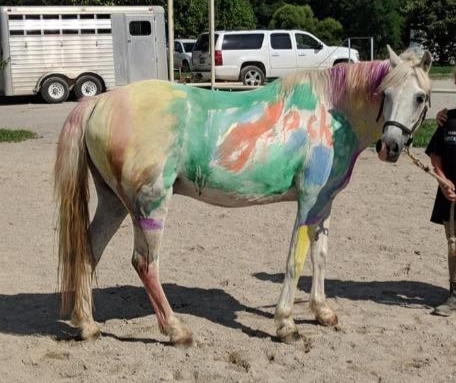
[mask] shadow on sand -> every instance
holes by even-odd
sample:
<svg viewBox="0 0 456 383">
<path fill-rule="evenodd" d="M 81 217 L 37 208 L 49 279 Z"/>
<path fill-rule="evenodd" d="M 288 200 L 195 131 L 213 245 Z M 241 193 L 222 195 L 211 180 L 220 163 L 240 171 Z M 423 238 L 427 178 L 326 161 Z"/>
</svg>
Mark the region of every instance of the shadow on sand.
<svg viewBox="0 0 456 383">
<path fill-rule="evenodd" d="M 65 323 L 57 320 L 59 316 L 58 293 L 45 293 L 39 294 L 23 293 L 14 295 L 0 294 L 0 332 L 19 335 L 46 335 L 58 339 L 68 339 L 68 335 L 73 332 L 70 338 L 75 336 L 74 330 Z M 206 289 L 186 287 L 173 284 L 164 284 L 164 290 L 175 312 L 197 316 L 228 327 L 240 330 L 252 337 L 271 337 L 271 335 L 248 327 L 237 321 L 237 312 L 247 312 L 273 319 L 272 308 L 265 311 L 261 308 L 247 307 L 221 289 Z M 370 300 L 380 304 L 429 308 L 445 297 L 447 291 L 443 288 L 424 283 L 409 281 L 383 281 L 361 282 L 334 280 L 326 280 L 326 293 L 329 298 L 336 296 L 352 300 Z M 99 323 L 114 319 L 130 319 L 152 315 L 152 310 L 143 288 L 135 286 L 121 286 L 93 290 L 96 309 L 94 316 Z M 264 281 L 282 283 L 283 274 L 274 274 L 258 273 L 253 276 Z M 303 276 L 300 280 L 298 288 L 306 292 L 310 292 L 311 278 Z M 139 341 L 132 338 L 119 338 L 111 334 L 103 334 L 124 341 Z M 152 340 L 140 340 L 146 342 L 152 342 Z M 314 323 L 312 320 L 303 322 Z"/>
</svg>

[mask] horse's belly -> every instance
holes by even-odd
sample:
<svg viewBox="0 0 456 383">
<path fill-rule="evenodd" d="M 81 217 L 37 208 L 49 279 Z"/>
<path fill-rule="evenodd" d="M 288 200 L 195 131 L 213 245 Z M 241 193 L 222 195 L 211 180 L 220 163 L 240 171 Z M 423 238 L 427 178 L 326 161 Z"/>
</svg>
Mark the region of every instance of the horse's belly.
<svg viewBox="0 0 456 383">
<path fill-rule="evenodd" d="M 287 201 L 293 201 L 297 200 L 297 192 L 295 188 L 292 188 L 281 194 L 271 195 L 246 195 L 233 192 L 227 192 L 207 186 L 200 187 L 188 179 L 180 176 L 176 181 L 173 187 L 173 192 L 176 194 L 184 195 L 209 204 L 226 207 L 241 207 Z"/>
</svg>

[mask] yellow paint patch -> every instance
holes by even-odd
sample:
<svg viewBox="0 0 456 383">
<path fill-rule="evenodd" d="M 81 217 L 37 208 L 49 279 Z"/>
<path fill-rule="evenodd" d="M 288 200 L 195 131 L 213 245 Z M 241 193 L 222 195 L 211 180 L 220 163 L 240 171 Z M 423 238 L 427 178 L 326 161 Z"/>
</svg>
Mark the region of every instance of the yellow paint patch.
<svg viewBox="0 0 456 383">
<path fill-rule="evenodd" d="M 131 108 L 131 128 L 132 134 L 125 153 L 125 160 L 122 174 L 123 178 L 122 183 L 127 180 L 132 183 L 129 187 L 137 190 L 146 182 L 154 183 L 158 178 L 166 161 L 170 148 L 174 143 L 175 138 L 174 129 L 176 122 L 176 117 L 167 110 L 176 99 L 186 97 L 185 92 L 173 88 L 169 82 L 147 81 L 134 84 L 128 88 Z"/>
<path fill-rule="evenodd" d="M 311 240 L 314 234 L 315 230 L 312 226 L 300 226 L 296 236 L 296 240 L 294 248 L 294 254 L 295 278 L 299 278 L 302 272 L 304 265 L 305 260 L 310 246 Z"/>
</svg>

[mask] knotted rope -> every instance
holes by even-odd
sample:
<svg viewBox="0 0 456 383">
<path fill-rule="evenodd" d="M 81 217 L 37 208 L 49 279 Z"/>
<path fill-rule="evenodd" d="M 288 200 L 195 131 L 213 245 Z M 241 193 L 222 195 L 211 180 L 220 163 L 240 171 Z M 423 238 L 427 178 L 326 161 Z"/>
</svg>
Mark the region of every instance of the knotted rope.
<svg viewBox="0 0 456 383">
<path fill-rule="evenodd" d="M 405 150 L 406 154 L 410 157 L 413 163 L 421 169 L 432 176 L 441 184 L 449 188 L 452 186 L 444 179 L 440 176 L 435 173 L 429 166 L 425 165 L 416 157 L 410 152 L 410 146 L 407 146 Z M 453 202 L 451 203 L 450 214 L 449 226 L 450 234 L 448 240 L 449 251 L 451 255 L 456 256 L 456 243 L 455 222 L 454 218 L 455 208 L 455 203 Z"/>
</svg>

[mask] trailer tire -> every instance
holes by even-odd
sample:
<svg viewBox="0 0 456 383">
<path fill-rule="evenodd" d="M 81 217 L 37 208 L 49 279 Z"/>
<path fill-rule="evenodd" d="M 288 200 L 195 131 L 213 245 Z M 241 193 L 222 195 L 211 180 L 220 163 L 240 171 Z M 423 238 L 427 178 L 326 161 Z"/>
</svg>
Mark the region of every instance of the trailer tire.
<svg viewBox="0 0 456 383">
<path fill-rule="evenodd" d="M 90 97 L 98 95 L 102 92 L 102 84 L 100 80 L 96 77 L 91 75 L 84 75 L 76 80 L 74 87 L 74 94 L 78 100 L 79 99 L 85 97 Z"/>
<path fill-rule="evenodd" d="M 43 82 L 40 90 L 40 94 L 47 103 L 61 103 L 67 100 L 69 96 L 69 86 L 66 80 L 60 77 L 54 76 L 48 78 Z"/>
</svg>

